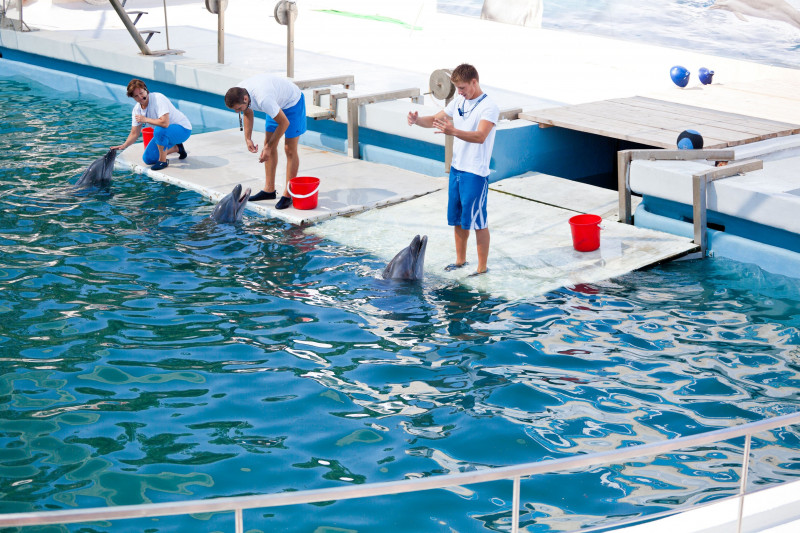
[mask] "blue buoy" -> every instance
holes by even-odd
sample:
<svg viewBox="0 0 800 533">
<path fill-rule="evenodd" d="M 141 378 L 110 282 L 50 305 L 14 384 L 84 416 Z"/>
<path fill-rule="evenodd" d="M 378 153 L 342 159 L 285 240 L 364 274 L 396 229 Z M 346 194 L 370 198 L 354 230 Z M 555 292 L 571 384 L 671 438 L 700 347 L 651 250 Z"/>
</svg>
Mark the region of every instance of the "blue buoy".
<svg viewBox="0 0 800 533">
<path fill-rule="evenodd" d="M 711 84 L 714 72 L 704 67 L 700 68 L 698 73 L 699 79 L 703 85 Z"/>
<path fill-rule="evenodd" d="M 674 66 L 670 71 L 670 76 L 673 82 L 680 87 L 686 87 L 689 81 L 690 75 L 689 70 L 682 66 Z"/>
</svg>

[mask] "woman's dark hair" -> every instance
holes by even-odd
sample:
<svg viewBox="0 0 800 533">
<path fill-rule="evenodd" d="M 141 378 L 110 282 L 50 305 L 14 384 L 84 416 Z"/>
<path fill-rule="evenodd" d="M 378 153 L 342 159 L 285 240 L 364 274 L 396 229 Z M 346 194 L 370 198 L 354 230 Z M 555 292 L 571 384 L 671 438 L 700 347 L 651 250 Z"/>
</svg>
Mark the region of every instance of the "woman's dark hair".
<svg viewBox="0 0 800 533">
<path fill-rule="evenodd" d="M 150 92 L 146 85 L 142 80 L 136 79 L 132 79 L 129 83 L 127 87 L 127 96 L 132 97 L 135 90 L 140 88 L 144 90 Z"/>
</svg>

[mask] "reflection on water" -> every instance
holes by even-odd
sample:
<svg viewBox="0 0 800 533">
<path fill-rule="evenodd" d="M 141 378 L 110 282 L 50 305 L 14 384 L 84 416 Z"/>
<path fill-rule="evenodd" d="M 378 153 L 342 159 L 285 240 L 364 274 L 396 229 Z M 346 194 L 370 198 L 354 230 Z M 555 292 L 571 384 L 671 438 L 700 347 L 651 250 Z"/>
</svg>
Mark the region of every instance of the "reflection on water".
<svg viewBox="0 0 800 533">
<path fill-rule="evenodd" d="M 800 0 L 788 0 L 780 2 L 728 2 L 720 0 L 664 0 L 656 2 L 643 2 L 635 0 L 541 0 L 543 7 L 542 28 L 582 32 L 619 39 L 738 59 L 791 68 L 800 68 Z M 483 0 L 437 0 L 437 9 L 442 12 L 475 17 L 480 17 Z M 714 65 L 706 65 L 713 71 Z"/>
<path fill-rule="evenodd" d="M 597 284 L 571 287 L 533 298 L 503 301 L 445 281 L 403 284 L 380 279 L 383 264 L 364 251 L 346 248 L 283 223 L 246 217 L 240 226 L 201 224 L 214 207 L 197 194 L 118 171 L 110 194 L 74 197 L 56 193 L 108 147 L 108 135 L 125 136 L 127 109 L 97 101 L 63 102 L 20 82 L 0 80 L 0 127 L 15 134 L 0 136 L 3 164 L 0 173 L 0 479 L 2 512 L 155 502 L 308 489 L 445 474 L 605 450 L 701 432 L 798 410 L 800 341 L 800 283 L 733 262 L 713 260 L 676 263 Z M 691 450 L 638 462 L 542 476 L 523 482 L 523 519 L 529 531 L 598 524 L 736 492 L 741 441 L 711 449 Z M 497 483 L 429 493 L 246 513 L 248 528 L 291 530 L 301 519 L 308 528 L 345 527 L 355 531 L 453 531 L 502 530 L 510 521 L 510 484 Z M 784 429 L 755 439 L 751 484 L 764 484 L 797 476 L 799 442 L 796 430 Z M 231 516 L 223 514 L 137 522 L 135 530 L 180 531 L 196 520 L 202 530 L 229 530 Z M 80 142 L 63 131 L 81 123 Z M 365 515 L 364 507 L 374 505 L 382 511 Z"/>
</svg>

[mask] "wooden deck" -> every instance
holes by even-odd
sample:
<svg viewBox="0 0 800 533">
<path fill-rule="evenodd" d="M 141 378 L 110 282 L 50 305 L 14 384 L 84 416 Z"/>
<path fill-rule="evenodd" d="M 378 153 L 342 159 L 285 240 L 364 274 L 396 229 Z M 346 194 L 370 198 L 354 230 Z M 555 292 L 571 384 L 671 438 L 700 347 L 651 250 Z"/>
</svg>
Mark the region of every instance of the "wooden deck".
<svg viewBox="0 0 800 533">
<path fill-rule="evenodd" d="M 640 96 L 608 100 L 521 113 L 520 118 L 539 123 L 540 127 L 556 126 L 667 149 L 675 148 L 677 136 L 685 129 L 693 129 L 701 133 L 704 139 L 704 148 L 722 148 L 736 146 L 775 137 L 800 133 L 800 125 L 660 100 Z"/>
</svg>

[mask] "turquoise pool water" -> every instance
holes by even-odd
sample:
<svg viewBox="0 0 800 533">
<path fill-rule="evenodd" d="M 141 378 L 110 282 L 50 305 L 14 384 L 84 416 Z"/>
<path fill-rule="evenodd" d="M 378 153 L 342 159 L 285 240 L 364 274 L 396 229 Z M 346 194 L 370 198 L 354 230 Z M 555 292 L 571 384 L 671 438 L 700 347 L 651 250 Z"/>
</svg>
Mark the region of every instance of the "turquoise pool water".
<svg viewBox="0 0 800 533">
<path fill-rule="evenodd" d="M 364 250 L 347 248 L 280 222 L 248 217 L 237 227 L 207 224 L 213 206 L 199 195 L 134 174 L 117 172 L 110 192 L 78 195 L 67 187 L 88 164 L 128 134 L 130 106 L 54 93 L 18 79 L 0 79 L 0 330 L 0 512 L 130 504 L 290 491 L 436 475 L 591 452 L 687 435 L 800 409 L 800 280 L 769 275 L 750 265 L 715 260 L 675 263 L 590 286 L 570 287 L 537 297 L 502 300 L 438 280 L 402 285 L 379 279 L 384 264 Z M 522 483 L 523 519 L 527 532 L 559 531 L 653 512 L 736 492 L 741 442 L 662 456 L 654 460 L 544 476 Z M 246 531 L 341 531 L 503 531 L 510 521 L 510 482 L 449 491 L 245 512 Z M 796 428 L 763 435 L 756 442 L 750 483 L 764 484 L 800 476 L 800 442 Z M 233 531 L 231 514 L 71 526 L 69 531 Z"/>
</svg>

